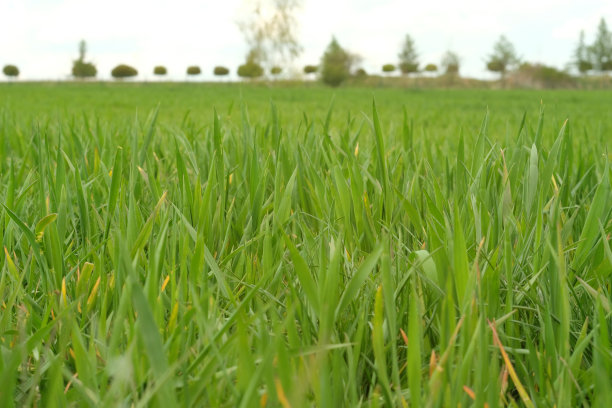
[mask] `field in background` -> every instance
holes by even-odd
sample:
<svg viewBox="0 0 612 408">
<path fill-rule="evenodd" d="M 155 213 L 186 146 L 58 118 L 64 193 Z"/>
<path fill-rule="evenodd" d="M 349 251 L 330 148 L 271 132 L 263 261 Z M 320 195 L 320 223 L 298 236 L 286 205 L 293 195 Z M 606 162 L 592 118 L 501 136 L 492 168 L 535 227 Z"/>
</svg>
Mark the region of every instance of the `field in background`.
<svg viewBox="0 0 612 408">
<path fill-rule="evenodd" d="M 0 84 L 0 281 L 0 401 L 13 401 L 15 405 L 146 406 L 458 406 L 612 406 L 611 267 L 612 201 L 611 185 L 612 109 L 609 92 L 561 91 L 400 90 L 394 89 L 298 87 L 192 84 L 30 84 Z"/>
</svg>

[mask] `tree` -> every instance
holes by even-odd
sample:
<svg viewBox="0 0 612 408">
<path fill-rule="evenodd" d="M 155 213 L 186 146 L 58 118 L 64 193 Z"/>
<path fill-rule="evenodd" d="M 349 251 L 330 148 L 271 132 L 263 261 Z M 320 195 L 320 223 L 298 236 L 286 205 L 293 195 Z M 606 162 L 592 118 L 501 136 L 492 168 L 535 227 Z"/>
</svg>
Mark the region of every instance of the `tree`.
<svg viewBox="0 0 612 408">
<path fill-rule="evenodd" d="M 398 66 L 402 74 L 408 74 L 418 72 L 418 64 L 419 66 L 418 57 L 414 42 L 410 35 L 407 34 L 404 40 L 400 53 L 398 54 L 399 62 Z"/>
<path fill-rule="evenodd" d="M 10 65 L 4 65 L 3 71 L 4 75 L 10 78 L 15 78 L 19 76 L 19 70 L 17 66 L 8 64 Z"/>
<path fill-rule="evenodd" d="M 591 61 L 588 48 L 585 43 L 585 37 L 584 30 L 581 30 L 578 43 L 575 49 L 572 63 L 577 69 L 581 74 L 585 74 L 589 71 L 593 69 L 593 65 Z"/>
<path fill-rule="evenodd" d="M 229 74 L 229 69 L 223 66 L 215 66 L 213 70 L 213 74 L 216 76 L 225 76 Z"/>
<path fill-rule="evenodd" d="M 441 63 L 442 67 L 444 68 L 445 74 L 450 75 L 458 75 L 460 67 L 460 59 L 457 53 L 451 51 L 447 51 L 443 57 Z"/>
<path fill-rule="evenodd" d="M 350 76 L 351 68 L 355 61 L 356 58 L 342 48 L 333 36 L 332 40 L 328 46 L 322 58 L 320 66 L 321 77 L 324 83 L 334 87 L 339 85 Z"/>
<path fill-rule="evenodd" d="M 199 66 L 189 66 L 186 71 L 187 75 L 192 76 L 196 76 L 201 74 L 201 70 Z"/>
<path fill-rule="evenodd" d="M 85 61 L 85 58 L 87 49 L 86 42 L 82 39 L 79 43 L 79 58 L 73 62 L 72 73 L 73 77 L 82 79 L 85 78 L 95 77 L 97 74 L 97 70 L 95 66 L 91 63 Z"/>
<path fill-rule="evenodd" d="M 589 48 L 590 54 L 592 58 L 592 62 L 596 69 L 603 72 L 612 70 L 612 34 L 607 27 L 606 21 L 603 17 L 600 21 L 594 43 Z"/>
<path fill-rule="evenodd" d="M 487 69 L 490 71 L 499 73 L 504 80 L 507 71 L 519 63 L 519 59 L 512 43 L 503 35 L 502 35 L 494 45 L 493 52 L 488 58 L 487 65 Z"/>
<path fill-rule="evenodd" d="M 303 72 L 306 74 L 312 74 L 317 72 L 318 68 L 317 66 L 313 65 L 306 65 L 305 67 L 304 65 Z"/>
<path fill-rule="evenodd" d="M 247 60 L 244 64 L 239 66 L 237 72 L 238 76 L 245 78 L 252 79 L 260 77 L 264 74 L 264 70 L 262 66 L 257 62 L 256 57 L 252 52 L 247 55 Z"/>
<path fill-rule="evenodd" d="M 368 75 L 364 68 L 359 68 L 355 71 L 354 76 L 358 78 L 364 78 Z"/>
<path fill-rule="evenodd" d="M 155 66 L 153 71 L 154 75 L 160 76 L 164 76 L 167 75 L 167 70 L 165 66 Z"/>
<path fill-rule="evenodd" d="M 429 73 L 434 73 L 438 71 L 438 68 L 436 64 L 430 63 L 425 66 L 424 70 Z"/>
<path fill-rule="evenodd" d="M 389 74 L 395 71 L 396 68 L 394 64 L 384 64 L 382 67 L 382 71 L 385 73 Z"/>
<path fill-rule="evenodd" d="M 303 50 L 298 40 L 297 31 L 299 27 L 295 14 L 301 4 L 301 0 L 252 0 L 243 9 L 249 14 L 238 23 L 247 43 L 252 62 L 259 65 L 268 65 L 272 63 L 288 63 L 295 59 Z"/>
<path fill-rule="evenodd" d="M 113 77 L 117 79 L 122 79 L 136 76 L 138 75 L 138 71 L 134 68 L 128 65 L 124 64 L 120 64 L 115 67 L 111 72 L 112 77 Z"/>
</svg>

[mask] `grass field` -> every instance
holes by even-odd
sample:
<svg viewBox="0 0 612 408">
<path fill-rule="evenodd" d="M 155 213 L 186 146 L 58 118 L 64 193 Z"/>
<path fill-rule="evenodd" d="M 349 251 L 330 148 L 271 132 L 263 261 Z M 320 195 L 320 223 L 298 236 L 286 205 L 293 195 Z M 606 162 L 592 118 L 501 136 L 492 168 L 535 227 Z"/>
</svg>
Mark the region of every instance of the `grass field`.
<svg viewBox="0 0 612 408">
<path fill-rule="evenodd" d="M 0 399 L 6 406 L 272 406 L 558 406 L 612 407 L 612 195 L 611 188 L 612 106 L 609 92 L 561 91 L 420 91 L 380 89 L 182 84 L 1 84 L 0 89 L 0 299 Z"/>
</svg>

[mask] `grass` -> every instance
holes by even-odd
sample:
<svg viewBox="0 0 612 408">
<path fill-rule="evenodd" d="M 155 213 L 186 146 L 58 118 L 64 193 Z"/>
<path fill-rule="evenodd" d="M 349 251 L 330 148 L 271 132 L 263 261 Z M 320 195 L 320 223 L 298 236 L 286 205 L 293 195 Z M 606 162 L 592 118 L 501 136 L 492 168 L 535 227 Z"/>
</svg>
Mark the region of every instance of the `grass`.
<svg viewBox="0 0 612 408">
<path fill-rule="evenodd" d="M 490 406 L 612 406 L 611 272 L 612 197 L 609 147 L 612 120 L 605 93 L 441 91 L 423 92 L 347 89 L 337 92 L 332 106 L 332 91 L 321 89 L 172 85 L 141 86 L 12 84 L 3 88 L 0 116 L 0 238 L 4 248 L 0 266 L 0 401 L 9 406 Z"/>
</svg>

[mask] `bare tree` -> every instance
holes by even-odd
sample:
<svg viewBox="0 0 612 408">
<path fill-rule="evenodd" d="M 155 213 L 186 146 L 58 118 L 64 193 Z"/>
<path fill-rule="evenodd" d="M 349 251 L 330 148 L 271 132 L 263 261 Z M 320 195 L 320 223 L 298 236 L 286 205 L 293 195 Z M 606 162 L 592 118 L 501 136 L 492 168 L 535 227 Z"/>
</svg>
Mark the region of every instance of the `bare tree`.
<svg viewBox="0 0 612 408">
<path fill-rule="evenodd" d="M 247 14 L 237 23 L 244 36 L 248 46 L 247 60 L 254 63 L 271 66 L 281 64 L 286 64 L 294 60 L 303 50 L 298 39 L 298 21 L 296 17 L 296 13 L 301 5 L 301 0 L 244 0 Z"/>
</svg>

